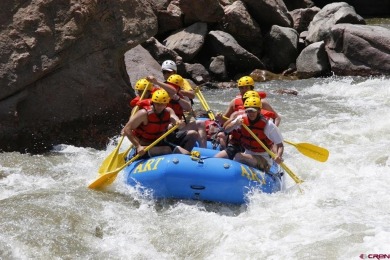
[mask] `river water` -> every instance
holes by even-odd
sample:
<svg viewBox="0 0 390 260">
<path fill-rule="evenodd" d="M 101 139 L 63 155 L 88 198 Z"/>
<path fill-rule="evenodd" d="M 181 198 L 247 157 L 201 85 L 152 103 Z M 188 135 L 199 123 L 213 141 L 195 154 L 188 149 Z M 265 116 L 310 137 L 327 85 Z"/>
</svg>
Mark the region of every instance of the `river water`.
<svg viewBox="0 0 390 260">
<path fill-rule="evenodd" d="M 103 151 L 66 145 L 57 146 L 52 152 L 42 155 L 32 155 L 16 153 L 0 153 L 0 259 L 359 259 L 360 254 L 390 254 L 390 198 L 389 194 L 390 174 L 390 78 L 331 77 L 324 79 L 312 79 L 287 82 L 279 81 L 257 84 L 256 89 L 264 89 L 268 94 L 268 100 L 282 116 L 281 130 L 285 139 L 295 142 L 307 142 L 327 148 L 331 152 L 328 161 L 322 164 L 301 154 L 292 146 L 285 145 L 285 164 L 297 175 L 306 181 L 300 185 L 304 193 L 299 191 L 292 179 L 287 178 L 287 190 L 272 195 L 257 193 L 250 195 L 247 205 L 237 206 L 191 201 L 153 201 L 142 197 L 124 184 L 123 175 L 119 174 L 115 182 L 102 193 L 86 188 L 96 177 L 100 164 L 116 145 L 117 137 Z M 224 110 L 237 90 L 203 90 L 204 97 L 215 111 Z M 275 94 L 275 90 L 281 88 L 295 89 L 300 93 L 296 96 Z M 128 148 L 128 140 L 121 147 Z"/>
<path fill-rule="evenodd" d="M 101 163 L 114 148 L 119 138 L 113 137 L 106 150 L 100 151 L 89 148 L 59 145 L 49 153 L 42 155 L 33 155 L 16 153 L 0 153 L 0 259 L 358 259 L 390 254 L 390 198 L 389 194 L 390 174 L 390 78 L 331 77 L 324 79 L 313 79 L 288 82 L 279 81 L 257 84 L 256 88 L 268 92 L 268 100 L 282 116 L 281 130 L 286 140 L 311 143 L 327 148 L 330 152 L 329 160 L 324 163 L 317 162 L 299 153 L 293 146 L 285 145 L 285 164 L 297 175 L 305 180 L 300 191 L 291 179 L 287 178 L 287 190 L 272 195 L 255 193 L 250 196 L 246 205 L 238 206 L 191 201 L 155 201 L 142 197 L 124 183 L 123 177 L 120 173 L 115 182 L 102 193 L 86 188 L 97 176 L 97 171 Z M 203 90 L 206 99 L 215 111 L 223 111 L 236 92 L 235 90 Z M 370 19 L 368 23 L 390 28 L 390 19 Z M 298 90 L 298 96 L 276 94 L 275 90 L 282 88 Z M 127 141 L 122 145 L 123 149 L 129 146 Z M 198 101 L 194 106 L 201 107 Z"/>
</svg>

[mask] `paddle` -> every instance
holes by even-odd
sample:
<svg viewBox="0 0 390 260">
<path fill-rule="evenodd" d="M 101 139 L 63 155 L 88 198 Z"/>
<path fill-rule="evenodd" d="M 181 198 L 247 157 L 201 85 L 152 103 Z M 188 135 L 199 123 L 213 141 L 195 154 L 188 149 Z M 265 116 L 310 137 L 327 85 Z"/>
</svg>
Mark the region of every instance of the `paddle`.
<svg viewBox="0 0 390 260">
<path fill-rule="evenodd" d="M 120 167 L 112 171 L 108 172 L 103 175 L 102 175 L 88 186 L 89 188 L 94 189 L 100 189 L 109 184 L 113 182 L 113 178 L 115 180 L 116 177 L 119 172 L 127 166 L 139 158 L 139 154 L 137 154 L 131 159 Z M 156 140 L 151 144 L 144 149 L 145 153 L 146 152 L 152 148 L 161 141 L 167 136 L 171 133 L 178 128 L 179 124 L 177 124 L 174 126 Z"/>
<path fill-rule="evenodd" d="M 122 136 L 117 146 L 103 162 L 98 171 L 99 174 L 101 175 L 107 172 L 109 172 L 115 169 L 120 165 L 124 164 L 125 162 L 125 158 L 128 153 L 132 147 L 132 143 L 130 146 L 125 152 L 118 154 L 119 150 L 120 147 L 124 139 L 124 136 Z M 139 100 L 143 100 L 144 97 L 148 88 L 149 87 L 145 87 L 142 94 Z M 133 115 L 138 111 L 139 107 L 137 106 L 136 106 L 131 115 Z"/>
<path fill-rule="evenodd" d="M 259 139 L 247 125 L 243 124 L 242 125 L 251 135 L 266 151 L 273 159 L 277 156 L 265 146 L 263 142 Z M 304 181 L 297 176 L 282 162 L 280 164 L 283 169 L 287 172 L 294 181 L 298 184 L 302 183 Z"/>
<path fill-rule="evenodd" d="M 196 87 L 195 89 L 195 93 L 200 101 L 203 107 L 206 111 L 208 114 L 210 119 L 215 121 L 215 116 L 213 112 L 210 108 L 201 91 L 199 87 Z"/>
<path fill-rule="evenodd" d="M 293 146 L 301 153 L 306 156 L 318 161 L 322 162 L 326 162 L 329 156 L 329 152 L 327 149 L 308 143 L 294 143 L 290 141 L 286 140 L 284 140 L 284 142 Z"/>
<path fill-rule="evenodd" d="M 318 161 L 323 162 L 327 161 L 329 155 L 329 151 L 327 149 L 308 143 L 301 143 L 297 144 L 287 140 L 284 140 L 284 142 L 293 146 L 301 153 L 306 156 Z M 203 107 L 209 114 L 209 116 L 211 119 L 215 120 L 215 116 L 213 112 L 210 108 L 201 91 L 199 87 L 195 88 L 195 92 Z M 230 118 L 224 117 L 224 119 L 228 120 Z M 212 116 L 210 116 L 211 113 Z"/>
<path fill-rule="evenodd" d="M 301 153 L 306 156 L 318 161 L 323 162 L 324 162 L 328 159 L 329 153 L 330 152 L 326 149 L 309 143 L 294 143 L 290 141 L 286 140 L 284 140 L 284 142 L 293 146 Z M 225 117 L 223 118 L 227 119 L 229 118 Z"/>
</svg>

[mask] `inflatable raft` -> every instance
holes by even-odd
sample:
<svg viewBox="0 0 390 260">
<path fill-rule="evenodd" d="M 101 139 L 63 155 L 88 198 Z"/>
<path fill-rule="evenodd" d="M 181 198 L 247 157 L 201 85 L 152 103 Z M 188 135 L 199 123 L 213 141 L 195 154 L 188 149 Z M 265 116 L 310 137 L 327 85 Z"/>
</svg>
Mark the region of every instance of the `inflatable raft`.
<svg viewBox="0 0 390 260">
<path fill-rule="evenodd" d="M 169 154 L 148 159 L 135 161 L 124 169 L 125 173 L 125 179 L 127 184 L 138 188 L 142 193 L 151 194 L 154 199 L 183 199 L 209 201 L 216 202 L 236 204 L 243 204 L 247 202 L 247 195 L 254 190 L 256 190 L 266 193 L 273 193 L 283 190 L 283 173 L 277 164 L 273 165 L 268 173 L 259 170 L 229 159 L 213 158 L 216 150 L 201 148 L 194 148 L 195 153 L 192 156 L 179 154 Z"/>
</svg>

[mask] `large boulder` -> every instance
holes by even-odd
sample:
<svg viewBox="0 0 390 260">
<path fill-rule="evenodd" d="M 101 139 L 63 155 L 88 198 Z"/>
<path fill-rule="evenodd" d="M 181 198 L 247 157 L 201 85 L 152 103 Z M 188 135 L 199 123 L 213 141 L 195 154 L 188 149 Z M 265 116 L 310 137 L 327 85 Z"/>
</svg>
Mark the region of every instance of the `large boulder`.
<svg viewBox="0 0 390 260">
<path fill-rule="evenodd" d="M 119 133 L 121 123 L 126 121 L 128 114 L 127 101 L 124 94 L 128 91 L 129 79 L 126 72 L 123 55 L 126 51 L 154 35 L 157 31 L 157 19 L 150 7 L 141 0 L 103 1 L 70 1 L 66 0 L 20 1 L 1 1 L 0 12 L 1 21 L 0 36 L 0 150 L 6 151 L 39 152 L 50 149 L 52 145 L 63 143 L 101 148 L 105 146 L 108 137 Z"/>
<path fill-rule="evenodd" d="M 292 19 L 285 4 L 283 0 L 242 0 L 247 6 L 249 12 L 256 21 L 261 25 L 266 25 L 270 26 L 273 25 L 277 25 L 285 27 L 292 27 Z"/>
<path fill-rule="evenodd" d="M 224 7 L 225 14 L 221 22 L 221 25 L 224 31 L 232 35 L 236 39 L 239 44 L 250 52 L 257 56 L 261 56 L 262 48 L 262 43 L 263 41 L 260 27 L 256 21 L 251 17 L 246 8 L 245 4 L 241 1 L 236 1 L 232 4 Z"/>
<path fill-rule="evenodd" d="M 344 2 L 340 2 L 329 4 L 322 8 L 313 18 L 309 25 L 308 30 L 308 35 L 306 38 L 306 40 L 309 44 L 312 43 L 324 40 L 328 35 L 332 27 L 336 24 L 344 23 L 359 24 L 365 24 L 364 20 L 361 16 L 357 14 L 354 8 L 350 5 Z"/>
<path fill-rule="evenodd" d="M 208 31 L 206 23 L 201 22 L 197 22 L 179 31 L 172 34 L 163 41 L 164 45 L 168 48 L 175 51 L 182 57 L 184 61 L 191 61 L 201 49 L 204 43 L 206 35 Z"/>
<path fill-rule="evenodd" d="M 355 9 L 357 13 L 364 16 L 379 17 L 387 16 L 389 15 L 390 5 L 390 1 L 388 0 L 347 0 L 343 1 L 346 2 L 354 6 Z M 341 0 L 313 0 L 316 6 L 320 7 L 320 8 L 332 2 L 338 2 Z"/>
<path fill-rule="evenodd" d="M 263 69 L 265 67 L 262 61 L 257 57 L 240 46 L 236 40 L 229 34 L 225 32 L 216 30 L 217 31 L 210 31 L 206 39 L 208 47 L 209 45 L 215 55 L 215 56 L 222 55 L 225 57 L 229 72 L 231 71 L 236 73 L 243 72 L 247 72 L 257 68 Z"/>
<path fill-rule="evenodd" d="M 299 55 L 298 50 L 298 42 L 299 36 L 296 30 L 292 28 L 283 27 L 275 25 L 271 27 L 270 32 L 266 35 L 265 40 L 265 45 L 267 49 L 266 55 L 269 61 L 269 66 L 271 66 L 273 71 L 280 72 L 288 68 L 290 64 L 295 64 L 296 59 Z"/>
<path fill-rule="evenodd" d="M 178 5 L 184 14 L 184 22 L 188 25 L 197 22 L 215 23 L 221 20 L 224 14 L 222 6 L 219 1 L 213 0 L 179 0 Z"/>
<path fill-rule="evenodd" d="M 307 31 L 310 23 L 313 19 L 313 17 L 321 10 L 317 7 L 313 7 L 309 8 L 299 9 L 292 10 L 294 11 L 289 12 L 293 20 L 293 28 L 299 33 L 304 32 L 302 31 Z"/>
<path fill-rule="evenodd" d="M 306 78 L 324 76 L 328 76 L 330 72 L 330 67 L 327 54 L 325 50 L 325 45 L 324 41 L 320 41 L 312 44 L 308 46 L 304 49 L 302 51 L 298 57 L 296 63 L 297 70 L 297 74 L 299 78 Z"/>
<path fill-rule="evenodd" d="M 329 37 L 325 43 L 325 48 L 328 55 L 332 71 L 337 75 L 357 75 L 361 76 L 380 75 L 390 75 L 390 30 L 383 27 L 377 26 L 343 24 L 339 24 L 332 27 Z"/>
</svg>

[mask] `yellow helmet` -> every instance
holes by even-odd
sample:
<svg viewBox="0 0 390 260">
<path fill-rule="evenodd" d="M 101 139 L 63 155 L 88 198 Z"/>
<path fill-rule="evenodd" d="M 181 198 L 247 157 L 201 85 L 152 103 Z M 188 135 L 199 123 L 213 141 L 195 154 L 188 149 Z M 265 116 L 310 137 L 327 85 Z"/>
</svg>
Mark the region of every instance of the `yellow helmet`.
<svg viewBox="0 0 390 260">
<path fill-rule="evenodd" d="M 253 107 L 260 108 L 261 110 L 262 106 L 261 99 L 256 97 L 250 97 L 246 99 L 244 103 L 244 107 L 246 108 Z"/>
<path fill-rule="evenodd" d="M 250 86 L 254 86 L 254 81 L 252 77 L 248 76 L 244 76 L 239 79 L 237 83 L 238 83 L 238 87 Z"/>
<path fill-rule="evenodd" d="M 243 94 L 242 99 L 246 100 L 247 98 L 252 97 L 260 98 L 259 93 L 255 91 L 251 90 L 247 91 L 246 91 L 244 95 Z"/>
<path fill-rule="evenodd" d="M 167 80 L 167 82 L 174 84 L 180 87 L 181 88 L 182 88 L 184 83 L 183 79 L 180 75 L 176 74 L 174 74 L 170 76 Z"/>
<path fill-rule="evenodd" d="M 136 90 L 143 91 L 146 87 L 147 89 L 148 90 L 152 90 L 153 84 L 146 79 L 144 78 L 141 79 L 136 82 L 135 89 Z"/>
<path fill-rule="evenodd" d="M 152 96 L 152 102 L 155 103 L 164 104 L 168 104 L 170 100 L 169 94 L 164 90 L 163 89 L 159 89 L 154 92 Z"/>
</svg>

